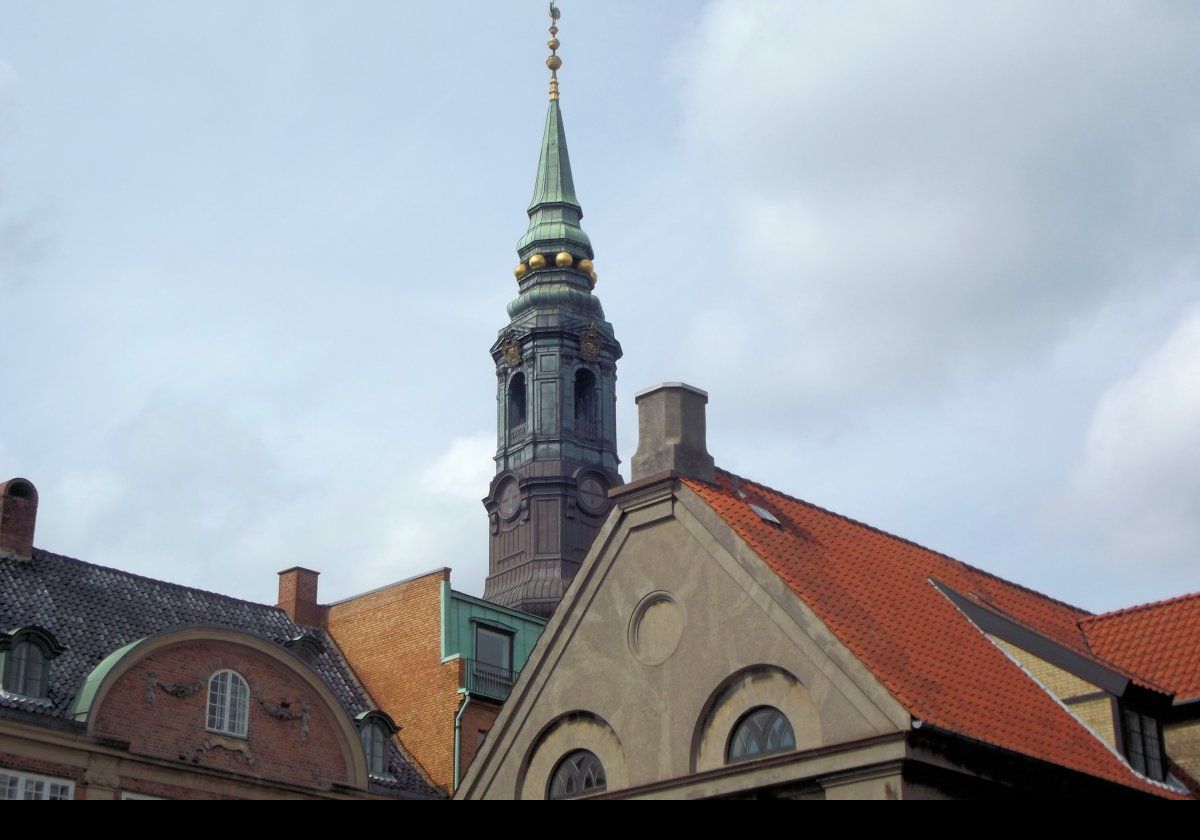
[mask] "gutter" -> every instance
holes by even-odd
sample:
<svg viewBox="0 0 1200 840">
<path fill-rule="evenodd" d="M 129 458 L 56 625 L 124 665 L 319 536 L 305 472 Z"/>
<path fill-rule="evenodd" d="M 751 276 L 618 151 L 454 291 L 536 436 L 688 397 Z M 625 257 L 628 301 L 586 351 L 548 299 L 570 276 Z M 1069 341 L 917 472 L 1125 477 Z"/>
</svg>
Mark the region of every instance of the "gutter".
<svg viewBox="0 0 1200 840">
<path fill-rule="evenodd" d="M 464 700 L 455 718 L 454 731 L 453 779 L 453 785 L 451 791 L 451 797 L 456 793 L 460 782 L 460 759 L 461 737 L 461 719 L 471 701 L 471 695 L 468 693 L 464 693 Z"/>
</svg>

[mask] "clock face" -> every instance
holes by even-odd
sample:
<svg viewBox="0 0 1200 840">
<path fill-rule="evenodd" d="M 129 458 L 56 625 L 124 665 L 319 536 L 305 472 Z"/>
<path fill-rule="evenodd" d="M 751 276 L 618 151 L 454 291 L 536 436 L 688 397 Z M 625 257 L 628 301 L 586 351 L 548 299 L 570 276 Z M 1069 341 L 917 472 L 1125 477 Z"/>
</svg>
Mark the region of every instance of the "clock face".
<svg viewBox="0 0 1200 840">
<path fill-rule="evenodd" d="M 505 519 L 511 519 L 520 510 L 521 496 L 517 481 L 513 478 L 507 478 L 501 488 L 498 494 L 498 512 Z"/>
<path fill-rule="evenodd" d="M 602 512 L 606 509 L 608 501 L 606 484 L 593 475 L 588 475 L 580 481 L 578 491 L 579 503 L 584 510 L 594 514 Z"/>
</svg>

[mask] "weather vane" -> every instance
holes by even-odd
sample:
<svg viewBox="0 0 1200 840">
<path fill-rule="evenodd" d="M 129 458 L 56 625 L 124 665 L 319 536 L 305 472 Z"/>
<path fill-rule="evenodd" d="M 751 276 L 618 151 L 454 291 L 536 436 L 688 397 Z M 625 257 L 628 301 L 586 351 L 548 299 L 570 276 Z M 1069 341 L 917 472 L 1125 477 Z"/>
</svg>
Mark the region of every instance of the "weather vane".
<svg viewBox="0 0 1200 840">
<path fill-rule="evenodd" d="M 550 88 L 549 99 L 555 101 L 559 99 L 557 71 L 562 65 L 562 60 L 555 54 L 561 43 L 556 37 L 558 32 L 557 22 L 561 15 L 560 11 L 556 6 L 554 0 L 550 1 L 549 12 L 552 22 L 549 31 L 551 36 L 547 44 L 551 51 L 551 55 L 547 58 L 546 63 L 551 72 Z"/>
</svg>

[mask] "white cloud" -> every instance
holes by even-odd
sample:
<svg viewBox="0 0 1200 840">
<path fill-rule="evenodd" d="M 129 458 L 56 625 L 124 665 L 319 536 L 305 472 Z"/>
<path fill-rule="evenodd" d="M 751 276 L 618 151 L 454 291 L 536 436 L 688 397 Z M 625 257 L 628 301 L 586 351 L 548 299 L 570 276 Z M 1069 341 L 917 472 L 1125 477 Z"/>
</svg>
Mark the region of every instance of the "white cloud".
<svg viewBox="0 0 1200 840">
<path fill-rule="evenodd" d="M 1200 7 L 1033 2 L 892 4 L 860 5 L 718 0 L 675 61 L 685 96 L 684 132 L 694 171 L 721 185 L 729 218 L 729 264 L 719 283 L 737 290 L 722 315 L 746 332 L 766 334 L 780 364 L 756 364 L 760 343 L 744 344 L 727 380 L 708 384 L 749 396 L 770 391 L 786 395 L 777 408 L 923 393 L 1040 358 L 1082 318 L 1092 317 L 1116 292 L 1136 286 L 1152 286 L 1193 255 L 1200 228 L 1200 94 L 1187 80 L 1200 76 Z M 711 343 L 711 317 L 696 316 L 688 340 L 694 353 Z"/>
<path fill-rule="evenodd" d="M 1083 453 L 1064 488 L 1047 506 L 1046 515 L 1054 528 L 1090 543 L 1103 555 L 1131 569 L 1192 570 L 1200 559 L 1200 312 L 1198 306 L 1185 315 L 1174 332 L 1131 376 L 1109 388 L 1097 406 L 1086 437 Z"/>
<path fill-rule="evenodd" d="M 491 478 L 494 473 L 495 434 L 480 433 L 475 435 L 454 438 L 446 451 L 433 462 L 422 474 L 422 482 L 430 491 L 464 501 L 478 502 L 486 492 Z"/>
</svg>

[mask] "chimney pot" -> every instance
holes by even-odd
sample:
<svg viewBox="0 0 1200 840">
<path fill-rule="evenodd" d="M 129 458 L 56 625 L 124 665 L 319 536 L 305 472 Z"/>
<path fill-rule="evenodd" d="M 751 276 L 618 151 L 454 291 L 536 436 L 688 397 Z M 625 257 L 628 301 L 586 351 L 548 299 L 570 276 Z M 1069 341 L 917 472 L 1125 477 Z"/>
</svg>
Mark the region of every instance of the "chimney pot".
<svg viewBox="0 0 1200 840">
<path fill-rule="evenodd" d="M 0 554 L 14 555 L 22 559 L 29 559 L 32 554 L 38 504 L 38 493 L 33 484 L 24 478 L 14 478 L 0 485 Z"/>
<path fill-rule="evenodd" d="M 677 475 L 709 482 L 715 482 L 715 463 L 706 446 L 706 408 L 708 394 L 701 389 L 679 382 L 666 382 L 639 392 L 635 397 L 639 412 L 639 445 L 632 461 L 632 479 L 636 480 L 670 470 Z"/>
</svg>

